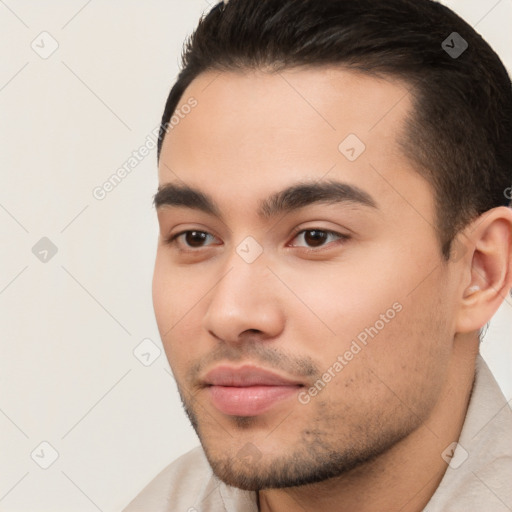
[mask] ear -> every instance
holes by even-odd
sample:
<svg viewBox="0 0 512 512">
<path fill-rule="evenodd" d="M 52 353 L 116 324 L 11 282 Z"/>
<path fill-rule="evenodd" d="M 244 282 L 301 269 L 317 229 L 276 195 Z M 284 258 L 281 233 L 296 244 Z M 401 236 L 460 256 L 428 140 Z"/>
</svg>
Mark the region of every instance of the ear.
<svg viewBox="0 0 512 512">
<path fill-rule="evenodd" d="M 505 207 L 497 207 L 484 213 L 469 225 L 464 231 L 466 256 L 460 263 L 465 266 L 463 283 L 461 287 L 460 306 L 456 320 L 456 331 L 462 333 L 466 333 L 479 330 L 490 320 L 510 292 L 512 285 L 512 209 Z"/>
</svg>

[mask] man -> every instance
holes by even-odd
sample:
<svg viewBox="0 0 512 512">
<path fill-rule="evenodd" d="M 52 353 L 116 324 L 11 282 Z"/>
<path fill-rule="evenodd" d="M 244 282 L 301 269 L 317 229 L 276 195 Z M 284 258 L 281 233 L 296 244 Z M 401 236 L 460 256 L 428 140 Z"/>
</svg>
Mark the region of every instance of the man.
<svg viewBox="0 0 512 512">
<path fill-rule="evenodd" d="M 187 414 L 203 445 L 172 463 L 124 510 L 128 511 L 337 511 L 479 511 L 494 512 L 512 510 L 512 412 L 479 353 L 480 333 L 512 288 L 512 211 L 509 207 L 512 178 L 512 96 L 510 80 L 499 58 L 472 28 L 443 5 L 427 0 L 234 0 L 217 6 L 203 19 L 186 47 L 182 70 L 165 106 L 159 143 L 159 190 L 155 197 L 160 233 L 153 283 L 154 308 L 160 333 Z"/>
</svg>

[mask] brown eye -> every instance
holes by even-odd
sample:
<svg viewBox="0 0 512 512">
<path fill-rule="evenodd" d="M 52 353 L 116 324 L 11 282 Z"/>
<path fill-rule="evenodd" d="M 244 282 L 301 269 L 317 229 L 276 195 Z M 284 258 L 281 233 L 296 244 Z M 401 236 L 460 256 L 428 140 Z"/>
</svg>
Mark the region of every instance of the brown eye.
<svg viewBox="0 0 512 512">
<path fill-rule="evenodd" d="M 305 242 L 309 245 L 311 245 L 314 247 L 321 246 L 329 236 L 326 232 L 317 230 L 309 230 L 305 231 L 304 238 Z"/>
<path fill-rule="evenodd" d="M 203 242 L 207 239 L 208 235 L 207 233 L 198 231 L 189 231 L 184 233 L 184 239 L 187 245 L 194 247 L 201 247 Z"/>
<path fill-rule="evenodd" d="M 187 230 L 172 236 L 165 242 L 170 245 L 183 245 L 187 248 L 194 249 L 204 247 L 204 243 L 210 238 L 214 239 L 215 237 L 209 233 L 201 231 L 195 230 Z"/>
<path fill-rule="evenodd" d="M 316 248 L 324 246 L 326 241 L 333 237 L 339 241 L 349 240 L 349 236 L 327 230 L 313 229 L 306 230 L 302 230 L 295 235 L 294 240 L 302 238 L 305 244 L 306 245 L 299 244 L 294 246 L 310 248 Z"/>
</svg>

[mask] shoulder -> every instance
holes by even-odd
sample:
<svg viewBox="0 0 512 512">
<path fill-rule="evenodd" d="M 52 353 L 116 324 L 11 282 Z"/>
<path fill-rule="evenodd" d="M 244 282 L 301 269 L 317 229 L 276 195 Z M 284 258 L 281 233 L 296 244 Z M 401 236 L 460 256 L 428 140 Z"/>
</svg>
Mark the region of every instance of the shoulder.
<svg viewBox="0 0 512 512">
<path fill-rule="evenodd" d="M 214 477 L 211 468 L 201 447 L 197 447 L 183 455 L 170 464 L 159 473 L 130 503 L 122 512 L 141 512 L 150 510 L 154 512 L 174 511 L 179 510 L 184 512 L 193 511 L 197 498 L 205 494 Z"/>
<path fill-rule="evenodd" d="M 482 357 L 478 356 L 476 363 L 476 372 L 475 381 L 466 417 L 459 440 L 455 444 L 455 451 L 439 486 L 424 512 L 439 512 L 447 510 L 455 512 L 464 512 L 468 510 L 483 510 L 494 512 L 512 510 L 512 431 L 512 410 L 490 370 Z"/>
<path fill-rule="evenodd" d="M 214 474 L 201 446 L 199 446 L 180 457 L 163 469 L 128 505 L 122 512 L 217 512 L 221 511 L 230 512 L 257 512 L 257 497 L 255 492 L 244 491 L 227 485 L 220 481 Z"/>
</svg>

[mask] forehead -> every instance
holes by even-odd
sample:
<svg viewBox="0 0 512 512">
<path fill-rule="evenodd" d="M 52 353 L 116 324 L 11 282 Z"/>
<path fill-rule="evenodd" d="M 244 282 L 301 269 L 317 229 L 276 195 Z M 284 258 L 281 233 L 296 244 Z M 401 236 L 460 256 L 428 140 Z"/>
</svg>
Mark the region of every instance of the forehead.
<svg viewBox="0 0 512 512">
<path fill-rule="evenodd" d="M 323 67 L 291 69 L 273 73 L 257 70 L 238 72 L 207 72 L 198 76 L 185 91 L 176 109 L 174 119 L 164 140 L 159 165 L 159 185 L 171 182 L 184 182 L 202 190 L 215 191 L 219 197 L 239 199 L 241 204 L 249 204 L 257 195 L 259 200 L 299 179 L 308 180 L 335 179 L 369 190 L 373 197 L 397 195 L 393 182 L 399 181 L 405 186 L 404 193 L 411 190 L 411 179 L 418 187 L 429 188 L 427 183 L 412 169 L 412 164 L 402 153 L 398 141 L 404 135 L 405 121 L 411 111 L 412 96 L 405 83 L 389 77 L 375 77 L 341 68 Z"/>
<path fill-rule="evenodd" d="M 251 133 L 248 129 L 241 133 L 240 128 L 252 127 L 252 134 L 261 138 L 267 135 L 267 140 L 275 140 L 275 145 L 285 143 L 280 136 L 285 129 L 292 130 L 298 135 L 301 127 L 310 132 L 311 138 L 323 132 L 331 132 L 340 138 L 344 132 L 355 132 L 364 140 L 393 136 L 400 130 L 405 115 L 410 111 L 411 103 L 410 87 L 402 81 L 391 77 L 378 77 L 338 67 L 303 67 L 271 73 L 260 70 L 249 70 L 234 72 L 219 72 L 211 71 L 200 74 L 184 92 L 178 104 L 166 139 L 172 139 L 182 134 L 177 125 L 193 129 L 200 138 L 207 133 L 233 136 L 233 140 L 242 137 L 249 140 Z M 191 110 L 188 104 L 193 99 L 197 105 Z M 206 126 L 207 121 L 214 123 Z"/>
</svg>

